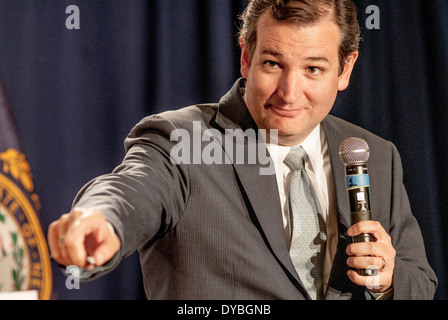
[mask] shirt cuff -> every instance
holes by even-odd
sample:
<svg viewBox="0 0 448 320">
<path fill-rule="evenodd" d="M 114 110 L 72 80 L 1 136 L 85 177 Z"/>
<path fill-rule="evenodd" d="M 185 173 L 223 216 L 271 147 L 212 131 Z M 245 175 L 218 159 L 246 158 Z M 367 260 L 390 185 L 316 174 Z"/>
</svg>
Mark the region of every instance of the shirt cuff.
<svg viewBox="0 0 448 320">
<path fill-rule="evenodd" d="M 392 299 L 394 290 L 393 291 L 393 287 L 390 288 L 384 292 L 378 293 L 367 290 L 368 293 L 373 300 L 388 300 Z"/>
</svg>

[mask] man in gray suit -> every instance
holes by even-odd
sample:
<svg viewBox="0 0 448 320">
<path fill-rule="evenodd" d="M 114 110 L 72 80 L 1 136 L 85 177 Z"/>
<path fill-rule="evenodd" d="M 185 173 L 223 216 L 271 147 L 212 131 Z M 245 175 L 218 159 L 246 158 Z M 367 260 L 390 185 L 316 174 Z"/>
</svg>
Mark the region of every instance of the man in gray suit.
<svg viewBox="0 0 448 320">
<path fill-rule="evenodd" d="M 242 77 L 217 104 L 197 105 L 144 118 L 132 131 L 125 142 L 126 155 L 122 163 L 112 173 L 94 179 L 79 192 L 72 211 L 50 225 L 48 239 L 53 258 L 63 265 L 76 265 L 83 268 L 82 278 L 94 279 L 110 271 L 138 248 L 147 299 L 311 299 L 289 253 L 291 238 L 288 186 L 291 170 L 283 162 L 291 147 L 300 146 L 307 152 L 305 167 L 315 188 L 326 225 L 325 236 L 326 241 L 325 262 L 321 276 L 325 299 L 432 299 L 438 281 L 427 260 L 419 227 L 412 214 L 402 179 L 402 168 L 398 152 L 393 144 L 329 114 L 338 92 L 346 89 L 358 55 L 359 31 L 355 8 L 351 0 L 296 1 L 268 0 L 252 0 L 241 17 L 243 22 L 240 36 Z M 371 151 L 369 162 L 371 208 L 373 220 L 350 225 L 350 208 L 345 183 L 345 170 L 338 154 L 340 143 L 348 137 L 360 137 L 368 143 Z M 362 233 L 372 234 L 374 242 L 352 243 L 352 237 Z M 361 276 L 353 269 L 364 269 L 376 266 L 375 276 Z"/>
</svg>

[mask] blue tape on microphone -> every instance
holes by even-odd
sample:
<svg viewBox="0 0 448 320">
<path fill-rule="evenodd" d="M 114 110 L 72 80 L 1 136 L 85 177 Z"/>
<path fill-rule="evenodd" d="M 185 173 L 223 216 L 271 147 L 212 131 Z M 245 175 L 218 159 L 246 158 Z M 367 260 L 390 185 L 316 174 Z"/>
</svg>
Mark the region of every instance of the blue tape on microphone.
<svg viewBox="0 0 448 320">
<path fill-rule="evenodd" d="M 368 173 L 363 175 L 352 175 L 346 176 L 346 187 L 348 190 L 363 187 L 370 187 L 370 181 Z"/>
</svg>

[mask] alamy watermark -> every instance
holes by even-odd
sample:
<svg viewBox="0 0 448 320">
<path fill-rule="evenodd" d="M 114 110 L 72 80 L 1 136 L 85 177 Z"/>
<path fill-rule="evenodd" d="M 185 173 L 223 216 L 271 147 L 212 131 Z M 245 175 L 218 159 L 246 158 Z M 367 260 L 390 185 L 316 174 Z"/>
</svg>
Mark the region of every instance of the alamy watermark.
<svg viewBox="0 0 448 320">
<path fill-rule="evenodd" d="M 66 267 L 65 273 L 67 274 L 67 278 L 65 282 L 66 287 L 68 290 L 79 289 L 80 289 L 80 268 L 76 266 L 72 265 L 70 265 Z"/>
<path fill-rule="evenodd" d="M 380 289 L 380 280 L 379 269 L 377 266 L 373 265 L 372 265 L 365 269 L 372 272 L 372 274 L 367 277 L 365 285 L 366 285 L 367 289 L 371 290 L 374 289 Z"/>
<path fill-rule="evenodd" d="M 74 5 L 68 5 L 66 9 L 65 13 L 70 15 L 66 18 L 65 25 L 68 30 L 80 29 L 80 11 L 78 6 Z"/>
<path fill-rule="evenodd" d="M 68 5 L 66 9 L 65 13 L 70 15 L 66 18 L 65 25 L 68 30 L 80 30 L 80 10 L 78 6 L 74 5 Z M 374 5 L 370 5 L 366 8 L 365 13 L 369 15 L 366 19 L 365 24 L 366 28 L 370 30 L 375 29 L 380 30 L 380 10 L 378 6 Z"/>
<path fill-rule="evenodd" d="M 369 5 L 366 9 L 365 13 L 369 15 L 366 20 L 365 24 L 367 29 L 371 30 L 374 29 L 380 30 L 380 10 L 378 6 L 374 5 Z"/>
<path fill-rule="evenodd" d="M 272 158 L 273 155 L 268 153 L 265 142 L 268 132 L 270 144 L 276 144 L 278 140 L 278 130 L 248 129 L 244 131 L 241 129 L 226 129 L 223 137 L 221 131 L 211 128 L 202 130 L 201 121 L 193 121 L 191 131 L 184 129 L 177 129 L 173 131 L 170 136 L 170 141 L 174 141 L 178 143 L 170 150 L 170 158 L 173 164 L 204 164 L 208 165 L 219 164 L 257 164 L 261 165 L 259 171 L 260 175 L 271 175 L 275 174 L 275 167 Z"/>
</svg>

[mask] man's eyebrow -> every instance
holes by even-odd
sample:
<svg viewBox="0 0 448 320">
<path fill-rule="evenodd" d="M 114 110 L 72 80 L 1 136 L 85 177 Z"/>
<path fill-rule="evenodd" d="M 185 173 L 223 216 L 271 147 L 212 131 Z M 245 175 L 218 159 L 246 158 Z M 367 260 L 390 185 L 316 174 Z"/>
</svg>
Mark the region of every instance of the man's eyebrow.
<svg viewBox="0 0 448 320">
<path fill-rule="evenodd" d="M 328 58 L 324 56 L 309 56 L 311 57 L 307 57 L 303 60 L 305 60 L 313 62 L 324 62 L 330 64 L 330 62 Z M 261 53 L 264 55 L 270 55 L 276 57 L 282 57 L 283 55 L 283 54 L 277 51 L 270 49 L 263 49 Z"/>
<path fill-rule="evenodd" d="M 330 63 L 329 59 L 324 56 L 310 56 L 312 57 L 308 57 L 304 59 L 307 60 L 314 62 L 324 62 L 330 64 Z"/>
<path fill-rule="evenodd" d="M 262 54 L 276 56 L 274 57 L 283 56 L 283 54 L 274 50 L 270 49 L 263 49 L 262 52 Z"/>
</svg>

